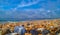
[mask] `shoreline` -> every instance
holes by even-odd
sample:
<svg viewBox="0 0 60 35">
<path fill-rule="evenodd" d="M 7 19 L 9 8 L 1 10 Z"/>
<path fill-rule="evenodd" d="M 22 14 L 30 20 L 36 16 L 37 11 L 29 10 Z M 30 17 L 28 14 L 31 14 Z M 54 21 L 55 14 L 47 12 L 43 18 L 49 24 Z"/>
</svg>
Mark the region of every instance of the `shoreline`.
<svg viewBox="0 0 60 35">
<path fill-rule="evenodd" d="M 17 20 L 13 21 L 7 21 L 3 20 L 1 21 L 0 19 L 0 24 L 3 24 L 11 22 L 30 22 L 41 21 L 49 21 L 56 20 L 60 20 L 60 18 L 56 19 L 45 19 L 41 20 L 43 19 L 39 20 L 32 20 L 20 21 L 15 21 Z"/>
</svg>

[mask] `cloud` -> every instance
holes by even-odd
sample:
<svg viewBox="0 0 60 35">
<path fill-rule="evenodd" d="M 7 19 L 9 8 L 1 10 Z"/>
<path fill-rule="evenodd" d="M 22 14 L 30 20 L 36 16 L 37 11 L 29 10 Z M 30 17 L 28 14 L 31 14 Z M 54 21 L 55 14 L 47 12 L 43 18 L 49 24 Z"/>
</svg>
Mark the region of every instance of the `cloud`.
<svg viewBox="0 0 60 35">
<path fill-rule="evenodd" d="M 27 0 L 30 2 L 26 3 L 25 0 L 21 0 L 23 1 L 21 3 L 17 5 L 18 6 L 12 9 L 14 10 L 18 10 L 16 9 L 21 8 L 33 5 L 37 4 L 42 1 L 45 1 L 43 0 Z"/>
<path fill-rule="evenodd" d="M 22 17 L 29 18 L 52 18 L 53 15 L 54 17 L 56 13 L 54 11 L 48 10 L 43 9 L 45 8 L 42 8 L 38 9 L 27 9 L 23 10 L 23 13 L 22 11 L 18 14 L 18 10 L 16 16 L 18 15 L 18 18 L 20 17 L 24 18 Z M 49 11 L 49 12 L 48 13 L 48 11 Z M 16 12 L 15 11 L 15 13 L 16 13 Z"/>
<path fill-rule="evenodd" d="M 57 8 L 56 11 L 55 10 L 46 10 L 45 8 L 40 8 L 40 9 L 24 9 L 24 10 L 17 10 L 13 12 L 13 11 L 4 11 L 4 13 L 2 12 L 4 14 L 0 14 L 0 16 L 1 18 L 9 18 L 10 19 L 10 18 L 14 18 L 14 20 L 16 19 L 16 20 L 20 20 L 21 19 L 21 20 L 26 20 L 27 19 L 27 20 L 33 20 L 33 19 L 37 19 L 39 18 L 42 19 L 42 18 L 58 18 L 59 17 L 58 14 L 56 13 L 56 11 L 58 12 Z M 49 13 L 48 11 L 50 11 Z M 1 13 L 1 12 L 0 13 Z M 13 20 L 13 19 L 12 20 Z"/>
<path fill-rule="evenodd" d="M 2 18 L 17 18 L 18 19 L 19 18 L 19 19 L 30 18 L 31 19 L 31 18 L 40 18 L 41 19 L 41 18 L 57 18 L 60 17 L 60 14 L 59 13 L 60 13 L 60 8 L 57 8 L 59 6 L 59 4 L 56 4 L 57 2 L 55 1 L 55 2 L 51 2 L 50 0 L 49 2 L 42 1 L 42 3 L 41 4 L 39 3 L 40 6 L 41 6 L 41 8 L 36 8 L 36 9 L 33 9 L 33 8 L 26 8 L 24 9 L 23 7 L 26 7 L 26 6 L 28 7 L 32 5 L 34 5 L 37 4 L 40 0 L 37 0 L 35 1 L 35 0 L 33 0 L 34 2 L 30 2 L 28 4 L 26 3 L 25 5 L 24 3 L 18 4 L 17 7 L 14 8 L 12 8 L 8 10 L 5 10 L 4 9 L 2 10 L 2 9 L 0 9 L 0 17 L 2 17 Z M 0 6 L 0 8 L 3 6 Z M 19 9 L 19 8 L 21 8 Z M 56 2 L 56 3 L 55 3 Z"/>
</svg>

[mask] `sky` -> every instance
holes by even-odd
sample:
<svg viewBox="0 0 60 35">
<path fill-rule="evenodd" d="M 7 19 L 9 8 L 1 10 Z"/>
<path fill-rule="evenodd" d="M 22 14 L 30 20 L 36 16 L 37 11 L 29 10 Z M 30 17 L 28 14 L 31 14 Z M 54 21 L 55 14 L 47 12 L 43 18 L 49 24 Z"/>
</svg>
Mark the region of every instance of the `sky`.
<svg viewBox="0 0 60 35">
<path fill-rule="evenodd" d="M 60 0 L 0 0 L 0 20 L 32 20 L 39 19 L 43 19 L 46 18 L 44 19 L 49 18 L 60 18 Z"/>
</svg>

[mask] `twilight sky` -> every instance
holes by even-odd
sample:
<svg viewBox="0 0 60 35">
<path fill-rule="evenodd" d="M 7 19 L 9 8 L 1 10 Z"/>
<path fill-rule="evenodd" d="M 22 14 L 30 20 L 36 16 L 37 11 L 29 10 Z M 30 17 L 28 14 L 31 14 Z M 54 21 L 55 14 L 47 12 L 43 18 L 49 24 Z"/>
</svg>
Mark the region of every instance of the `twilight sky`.
<svg viewBox="0 0 60 35">
<path fill-rule="evenodd" d="M 0 20 L 32 20 L 36 19 L 49 18 L 60 18 L 60 0 L 0 0 Z"/>
</svg>

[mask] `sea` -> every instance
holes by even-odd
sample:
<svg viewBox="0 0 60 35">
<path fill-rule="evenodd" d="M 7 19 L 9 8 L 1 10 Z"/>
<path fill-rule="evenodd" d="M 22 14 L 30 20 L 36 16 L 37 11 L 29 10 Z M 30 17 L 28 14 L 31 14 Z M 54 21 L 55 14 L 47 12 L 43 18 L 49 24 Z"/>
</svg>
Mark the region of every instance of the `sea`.
<svg viewBox="0 0 60 35">
<path fill-rule="evenodd" d="M 23 19 L 19 19 L 15 18 L 17 19 L 11 18 L 7 19 L 2 19 L 4 20 L 0 19 L 0 24 L 3 24 L 7 22 L 17 22 L 28 21 L 40 20 L 49 20 L 60 19 L 60 18 L 29 18 L 25 19 L 27 18 Z"/>
</svg>

